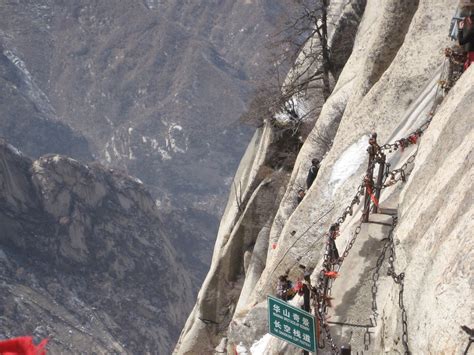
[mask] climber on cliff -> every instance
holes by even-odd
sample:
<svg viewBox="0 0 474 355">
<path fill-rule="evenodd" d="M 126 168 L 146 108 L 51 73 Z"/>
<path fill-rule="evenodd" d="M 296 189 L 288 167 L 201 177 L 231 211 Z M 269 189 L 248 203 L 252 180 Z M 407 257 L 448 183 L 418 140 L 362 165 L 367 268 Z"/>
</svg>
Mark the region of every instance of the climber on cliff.
<svg viewBox="0 0 474 355">
<path fill-rule="evenodd" d="M 333 264 L 338 262 L 340 257 L 339 254 L 335 241 L 336 239 L 339 235 L 339 226 L 336 222 L 336 224 L 331 225 L 329 233 L 330 234 L 329 243 L 330 244 L 329 249 L 329 258 L 331 263 Z"/>
<path fill-rule="evenodd" d="M 310 301 L 311 289 L 312 289 L 310 277 L 313 270 L 308 268 L 304 265 L 300 264 L 299 267 L 302 270 L 303 274 L 303 278 L 300 282 L 299 280 L 297 285 L 298 289 L 297 291 L 299 295 L 303 297 L 303 302 L 302 309 L 309 312 L 310 310 Z"/>
<path fill-rule="evenodd" d="M 292 283 L 288 278 L 288 273 L 284 273 L 286 274 L 279 276 L 279 279 L 277 287 L 277 297 L 281 299 L 286 301 L 291 300 L 294 296 L 296 292 L 294 291 Z"/>
<path fill-rule="evenodd" d="M 298 204 L 301 203 L 301 202 L 305 196 L 305 191 L 303 189 L 299 189 L 297 195 L 297 202 Z"/>
<path fill-rule="evenodd" d="M 320 165 L 320 161 L 317 159 L 312 159 L 312 164 L 308 172 L 306 183 L 307 183 L 307 189 L 309 189 L 310 188 L 318 173 Z"/>
<path fill-rule="evenodd" d="M 464 46 L 464 48 L 467 54 L 467 59 L 464 65 L 464 71 L 468 68 L 474 60 L 474 11 L 472 8 L 469 15 L 464 20 L 459 23 L 458 40 L 460 45 Z"/>
<path fill-rule="evenodd" d="M 299 267 L 302 270 L 303 274 L 303 279 L 306 284 L 311 285 L 311 282 L 310 277 L 312 273 L 315 270 L 312 268 L 308 268 L 304 265 L 300 264 Z"/>
</svg>

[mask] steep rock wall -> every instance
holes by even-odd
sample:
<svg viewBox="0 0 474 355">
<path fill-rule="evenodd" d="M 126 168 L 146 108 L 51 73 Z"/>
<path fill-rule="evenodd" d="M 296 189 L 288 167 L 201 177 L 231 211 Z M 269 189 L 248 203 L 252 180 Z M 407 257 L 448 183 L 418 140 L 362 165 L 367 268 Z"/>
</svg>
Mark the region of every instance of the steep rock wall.
<svg viewBox="0 0 474 355">
<path fill-rule="evenodd" d="M 403 41 L 404 32 L 400 33 L 397 28 L 396 18 L 390 15 L 393 8 L 399 10 L 397 17 L 404 17 L 403 25 L 406 18 L 410 19 L 413 13 L 413 6 L 403 6 L 396 2 L 373 3 L 369 1 L 358 30 L 351 56 L 339 77 L 332 94 L 324 105 L 315 125 L 297 159 L 288 189 L 275 219 L 275 223 L 272 228 L 270 239 L 273 243 L 280 237 L 282 228 L 293 211 L 291 202 L 299 187 L 303 186 L 311 159 L 315 157 L 321 159 L 328 151 L 330 142 L 334 139 L 343 115 L 347 116 L 350 112 L 350 107 L 359 103 L 364 94 L 369 90 L 372 82 L 369 78 L 380 76 L 379 67 L 374 64 L 376 60 L 371 53 L 384 53 L 390 57 L 394 55 Z M 390 49 L 380 48 L 386 38 L 394 38 Z M 321 103 L 315 102 L 319 98 L 310 98 L 313 107 Z M 341 22 L 354 12 L 349 11 L 348 16 L 340 18 Z M 339 48 L 339 44 L 335 41 L 332 46 Z M 344 28 L 343 24 L 339 28 Z M 338 31 L 334 31 L 336 36 Z"/>
<path fill-rule="evenodd" d="M 250 296 L 265 266 L 268 250 L 277 247 L 278 244 L 269 242 L 269 234 L 277 208 L 285 190 L 296 155 L 300 148 L 299 137 L 288 133 L 282 133 L 274 130 L 268 121 L 262 129 L 258 129 L 249 145 L 236 173 L 226 209 L 222 218 L 214 251 L 211 268 L 202 287 L 195 307 L 188 319 L 174 353 L 183 354 L 210 353 L 219 344 L 219 350 L 226 349 L 227 337 L 226 339 L 227 328 L 234 313 L 247 313 L 246 307 Z M 247 252 L 241 249 L 236 254 L 238 258 L 245 261 L 244 273 L 240 273 L 236 291 L 227 282 L 225 287 L 216 287 L 216 279 L 228 280 L 223 267 L 228 265 L 230 256 L 227 250 L 237 243 L 242 243 L 238 238 L 242 224 L 253 224 L 252 248 Z M 357 1 L 358 5 L 354 9 L 342 1 L 334 3 L 341 12 L 333 8 L 331 15 L 336 24 L 331 31 L 341 30 L 337 25 L 355 16 L 356 20 L 350 20 L 353 26 L 363 8 L 364 1 Z M 257 223 L 248 217 L 255 218 L 252 214 L 246 214 L 247 210 L 252 205 L 246 206 L 247 201 L 262 200 L 271 201 L 272 207 L 264 210 Z M 210 323 L 206 316 L 212 310 L 210 314 L 215 317 L 217 313 L 226 313 L 225 318 L 219 317 L 217 322 L 214 318 Z M 292 196 L 287 202 L 293 209 L 297 206 L 296 197 Z M 266 189 L 272 192 L 259 191 L 261 185 L 277 185 Z M 312 91 L 316 96 L 321 97 L 320 90 Z M 243 208 L 245 217 L 241 217 Z M 231 246 L 225 245 L 229 242 Z"/>
<path fill-rule="evenodd" d="M 462 353 L 468 342 L 468 336 L 460 329 L 461 325 L 472 326 L 473 292 L 472 268 L 474 245 L 472 234 L 474 209 L 472 202 L 473 180 L 474 105 L 474 68 L 470 68 L 461 78 L 442 104 L 420 145 L 414 169 L 401 195 L 399 203 L 399 223 L 394 236 L 400 242 L 397 263 L 398 270 L 405 272 L 405 302 L 407 306 L 409 339 L 411 353 Z M 400 334 L 400 328 L 401 316 L 396 303 L 387 303 L 383 312 L 388 316 L 382 342 L 385 351 L 392 351 L 393 339 L 387 334 Z M 391 296 L 396 299 L 399 291 L 394 287 L 391 291 Z"/>
<path fill-rule="evenodd" d="M 392 63 L 379 80 L 363 98 L 357 106 L 357 110 L 351 109 L 344 113 L 331 149 L 324 159 L 317 178 L 307 195 L 296 211 L 283 215 L 284 227 L 276 225 L 272 226 L 270 241 L 278 240 L 280 244 L 291 243 L 291 231 L 299 232 L 311 226 L 310 233 L 318 235 L 326 230 L 325 220 L 312 225 L 319 217 L 332 208 L 329 218 L 338 215 L 356 190 L 365 166 L 363 152 L 364 154 L 368 134 L 375 130 L 379 135 L 379 141 L 384 142 L 405 118 L 405 113 L 415 99 L 431 81 L 437 69 L 443 61 L 443 57 L 437 53 L 449 43 L 445 34 L 447 23 L 444 14 L 454 8 L 455 0 L 450 5 L 444 1 L 437 2 L 421 2 L 404 41 Z M 354 78 L 349 92 L 356 92 L 364 91 L 364 84 L 366 56 L 371 53 L 364 49 L 368 41 L 365 36 L 372 36 L 371 32 L 363 31 L 365 22 L 369 28 L 377 17 L 366 18 L 366 9 L 353 53 L 339 79 L 344 81 L 345 72 Z M 270 273 L 275 264 L 279 264 L 280 273 L 300 255 L 305 253 L 308 240 L 304 239 L 285 256 L 285 260 L 281 261 L 282 251 L 276 250 L 268 258 L 267 267 L 261 280 L 259 293 L 266 294 L 272 290 L 272 281 L 266 277 L 265 273 Z M 303 184 L 312 156 L 321 157 L 321 148 L 310 136 L 306 141 L 297 159 L 288 190 Z M 347 178 L 335 184 L 333 173 L 336 161 L 354 144 L 355 149 L 362 154 L 362 159 L 348 171 Z M 313 132 L 319 129 L 319 125 L 327 120 L 332 108 L 334 104 L 340 104 L 339 99 L 340 91 L 337 85 L 331 97 L 324 107 Z M 438 22 L 437 32 L 421 24 L 426 15 L 432 18 L 431 26 Z M 280 206 L 280 210 L 290 210 L 285 198 Z M 369 2 L 367 8 L 377 7 L 381 3 Z M 302 261 L 315 263 L 313 255 Z M 289 200 L 294 193 L 286 193 Z"/>
<path fill-rule="evenodd" d="M 458 1 L 369 1 L 359 26 L 351 56 L 340 74 L 332 94 L 324 105 L 314 128 L 298 155 L 289 181 L 269 231 L 267 226 L 256 237 L 256 245 L 268 241 L 265 267 L 257 283 L 253 273 L 244 283 L 238 307 L 228 328 L 219 333 L 225 337 L 216 350 L 231 352 L 239 342 L 249 350 L 258 339 L 260 352 L 267 354 L 291 354 L 298 351 L 277 340 L 266 337 L 266 295 L 274 294 L 277 277 L 290 268 L 290 278 L 300 277 L 299 263 L 316 269 L 311 278 L 316 280 L 325 243 L 324 234 L 352 199 L 366 167 L 366 147 L 369 133 L 376 131 L 381 143 L 401 138 L 417 128 L 427 119 L 430 111 L 440 103 L 437 99 L 437 82 L 442 71 L 443 49 L 450 44 L 446 35 L 449 24 L 449 14 L 454 11 Z M 458 308 L 448 300 L 453 296 L 465 300 L 472 298 L 472 283 L 469 279 L 469 255 L 460 259 L 453 256 L 470 247 L 469 234 L 462 235 L 460 230 L 470 230 L 473 209 L 467 205 L 472 187 L 472 111 L 472 69 L 469 70 L 441 105 L 426 135 L 422 137 L 414 168 L 407 185 L 399 184 L 386 190 L 381 203 L 396 209 L 399 205 L 399 222 L 395 232 L 397 251 L 396 271 L 406 273 L 406 303 L 410 324 L 409 342 L 412 353 L 447 352 L 460 352 L 467 339 L 459 329 L 459 325 L 470 322 L 471 301 Z M 398 290 L 393 283 L 385 282 L 380 293 L 381 325 L 373 337 L 369 354 L 403 352 L 398 304 Z M 297 206 L 294 202 L 297 189 L 304 184 L 310 161 L 313 157 L 324 158 L 317 178 L 301 204 Z M 356 209 L 343 227 L 337 245 L 340 250 L 346 246 L 356 223 L 361 219 L 360 209 Z M 401 166 L 418 146 L 394 153 L 390 160 L 393 169 Z M 450 333 L 430 344 L 430 335 L 443 333 L 450 326 Z M 321 134 L 328 135 L 333 142 L 329 147 L 319 139 Z M 189 345 L 198 340 L 184 337 L 182 341 L 188 344 L 188 353 L 195 353 Z M 452 172 L 446 173 L 448 161 L 454 165 Z M 419 308 L 418 299 L 424 299 L 425 305 Z M 417 201 L 423 201 L 421 206 L 414 206 Z M 343 337 L 338 337 L 337 341 L 348 341 Z M 340 294 L 345 301 L 349 295 Z M 439 229 L 445 232 L 442 239 Z M 453 246 L 456 239 L 460 245 Z"/>
<path fill-rule="evenodd" d="M 268 245 L 268 235 L 270 226 L 289 177 L 288 167 L 293 165 L 299 146 L 298 137 L 292 137 L 290 133 L 279 135 L 274 133 L 270 124 L 266 125 L 257 131 L 242 160 L 235 178 L 225 214 L 220 226 L 211 268 L 199 293 L 197 303 L 189 317 L 175 351 L 180 354 L 211 353 L 226 335 L 226 330 L 236 310 L 240 308 L 259 278 L 264 266 Z"/>
</svg>

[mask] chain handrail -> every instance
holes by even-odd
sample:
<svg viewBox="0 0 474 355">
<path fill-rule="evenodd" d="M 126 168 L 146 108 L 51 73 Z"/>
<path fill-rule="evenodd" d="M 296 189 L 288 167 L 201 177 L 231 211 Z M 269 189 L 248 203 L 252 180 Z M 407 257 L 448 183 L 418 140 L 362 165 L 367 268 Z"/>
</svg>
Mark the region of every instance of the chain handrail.
<svg viewBox="0 0 474 355">
<path fill-rule="evenodd" d="M 334 240 L 338 237 L 340 227 L 345 221 L 348 215 L 352 216 L 354 206 L 360 204 L 364 191 L 366 202 L 374 187 L 380 191 L 400 181 L 405 182 L 411 171 L 407 171 L 409 165 L 413 164 L 417 153 L 417 149 L 400 168 L 390 171 L 390 164 L 386 162 L 386 155 L 399 150 L 404 151 L 408 146 L 417 144 L 419 139 L 429 127 L 439 103 L 442 86 L 440 80 L 437 88 L 432 106 L 428 114 L 428 119 L 419 127 L 407 136 L 396 141 L 379 146 L 376 141 L 377 134 L 373 134 L 369 141 L 369 161 L 367 172 L 364 176 L 361 183 L 357 188 L 357 192 L 349 205 L 331 226 L 329 231 L 324 235 L 327 239 L 322 268 L 319 274 L 317 287 L 312 288 L 312 297 L 317 300 L 318 308 L 317 312 L 320 325 L 324 330 L 328 341 L 334 354 L 340 353 L 332 337 L 327 320 L 327 312 L 330 305 L 332 284 L 339 274 L 340 269 L 344 260 L 353 246 L 361 230 L 362 220 L 357 226 L 341 257 L 340 258 Z M 408 346 L 408 335 L 407 314 L 403 302 L 404 282 L 404 273 L 396 274 L 393 267 L 394 249 L 392 229 L 390 238 L 383 250 L 383 256 L 377 260 L 376 270 L 380 270 L 387 248 L 391 248 L 389 260 L 390 264 L 389 271 L 395 282 L 400 285 L 399 303 L 402 313 L 403 334 L 402 339 L 405 349 L 405 354 L 410 354 Z M 383 184 L 377 187 L 373 181 L 373 170 L 376 164 L 385 164 Z M 376 283 L 379 277 L 377 273 L 373 278 L 372 294 L 373 298 L 372 307 L 375 325 L 378 317 L 376 299 L 374 294 L 377 290 Z M 446 60 L 443 65 L 441 76 L 445 76 L 446 66 Z M 372 195 L 372 201 L 376 204 L 378 203 Z M 366 213 L 370 213 L 370 199 L 369 208 Z M 367 346 L 364 335 L 364 344 Z M 338 257 L 334 258 L 335 253 Z"/>
<path fill-rule="evenodd" d="M 387 271 L 387 275 L 392 277 L 395 283 L 399 285 L 400 288 L 399 293 L 399 306 L 401 310 L 402 322 L 402 342 L 404 346 L 405 350 L 405 355 L 411 355 L 408 344 L 408 329 L 407 312 L 405 307 L 403 298 L 404 292 L 404 285 L 405 273 L 403 272 L 396 274 L 394 263 L 395 259 L 395 244 L 393 236 L 395 227 L 396 227 L 398 221 L 398 217 L 393 216 L 392 224 L 392 228 L 389 234 L 389 238 L 388 243 L 390 248 L 388 262 L 389 260 L 389 267 Z"/>
</svg>

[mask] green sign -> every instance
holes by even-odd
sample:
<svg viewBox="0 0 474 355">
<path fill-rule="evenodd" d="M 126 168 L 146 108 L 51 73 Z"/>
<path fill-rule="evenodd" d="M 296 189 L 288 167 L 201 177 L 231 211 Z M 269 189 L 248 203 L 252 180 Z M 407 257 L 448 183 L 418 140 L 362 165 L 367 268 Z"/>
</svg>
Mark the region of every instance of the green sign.
<svg viewBox="0 0 474 355">
<path fill-rule="evenodd" d="M 268 313 L 269 333 L 283 340 L 310 352 L 316 352 L 315 323 L 313 315 L 303 310 L 290 305 L 286 302 L 277 298 L 268 295 Z"/>
</svg>

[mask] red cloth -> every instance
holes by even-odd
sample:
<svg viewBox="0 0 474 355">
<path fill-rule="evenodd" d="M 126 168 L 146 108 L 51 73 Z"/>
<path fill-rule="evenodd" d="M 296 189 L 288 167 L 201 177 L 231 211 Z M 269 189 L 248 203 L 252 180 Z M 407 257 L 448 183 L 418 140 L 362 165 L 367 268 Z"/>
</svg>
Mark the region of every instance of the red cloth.
<svg viewBox="0 0 474 355">
<path fill-rule="evenodd" d="M 334 271 L 328 271 L 323 274 L 328 277 L 333 279 L 338 277 L 339 276 L 338 272 Z"/>
<path fill-rule="evenodd" d="M 46 355 L 46 350 L 44 349 L 47 344 L 48 339 L 43 339 L 39 345 L 34 345 L 32 337 L 19 337 L 16 338 L 0 341 L 0 354 L 3 355 Z"/>
<path fill-rule="evenodd" d="M 418 136 L 415 134 L 411 135 L 408 138 L 408 139 L 412 144 L 416 144 L 417 142 Z"/>
<path fill-rule="evenodd" d="M 299 292 L 301 291 L 303 287 L 303 283 L 301 281 L 297 281 L 296 285 L 294 286 L 294 290 L 295 292 Z"/>
<path fill-rule="evenodd" d="M 379 202 L 378 201 L 373 193 L 373 191 L 371 187 L 369 186 L 367 186 L 367 191 L 370 196 L 371 199 L 375 205 L 376 206 L 378 207 L 379 206 Z"/>
<path fill-rule="evenodd" d="M 464 65 L 464 70 L 467 70 L 470 65 L 474 62 L 474 52 L 472 51 L 467 53 L 467 59 Z"/>
</svg>

